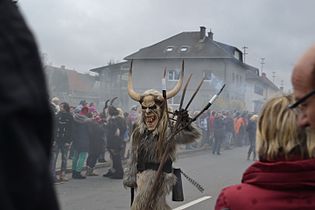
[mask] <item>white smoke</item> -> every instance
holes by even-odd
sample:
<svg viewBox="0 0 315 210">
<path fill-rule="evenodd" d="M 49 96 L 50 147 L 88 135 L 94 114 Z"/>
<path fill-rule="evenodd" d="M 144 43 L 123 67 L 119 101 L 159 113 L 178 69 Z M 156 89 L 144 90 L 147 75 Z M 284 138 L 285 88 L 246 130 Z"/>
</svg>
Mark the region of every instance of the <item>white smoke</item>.
<svg viewBox="0 0 315 210">
<path fill-rule="evenodd" d="M 211 77 L 207 80 L 213 88 L 217 91 L 219 91 L 222 87 L 224 83 L 224 81 L 220 79 L 212 73 L 211 72 Z"/>
</svg>

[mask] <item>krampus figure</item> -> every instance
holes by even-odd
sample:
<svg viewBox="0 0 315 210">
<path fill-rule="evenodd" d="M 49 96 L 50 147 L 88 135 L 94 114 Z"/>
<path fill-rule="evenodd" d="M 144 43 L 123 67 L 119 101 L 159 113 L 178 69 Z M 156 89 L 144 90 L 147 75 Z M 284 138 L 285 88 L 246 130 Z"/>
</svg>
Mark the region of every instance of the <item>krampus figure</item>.
<svg viewBox="0 0 315 210">
<path fill-rule="evenodd" d="M 139 102 L 142 108 L 142 112 L 139 118 L 138 124 L 135 128 L 131 136 L 131 141 L 132 145 L 131 152 L 131 156 L 128 162 L 128 165 L 125 171 L 124 186 L 136 189 L 136 196 L 131 207 L 132 210 L 144 210 L 149 198 L 159 165 L 167 144 L 168 138 L 171 134 L 171 127 L 166 103 L 166 99 L 173 97 L 180 91 L 182 85 L 184 68 L 183 68 L 178 82 L 174 88 L 166 93 L 163 97 L 159 91 L 151 89 L 146 91 L 142 94 L 140 94 L 134 91 L 132 81 L 132 66 L 131 64 L 128 81 L 128 92 L 130 97 L 134 100 Z M 169 210 L 171 209 L 166 202 L 166 195 L 169 194 L 177 180 L 173 173 L 172 164 L 175 160 L 176 144 L 186 144 L 191 143 L 200 137 L 200 131 L 192 124 L 190 124 L 173 138 L 170 143 L 171 148 L 166 162 L 163 168 L 162 178 L 163 182 L 158 190 L 155 194 L 154 200 L 149 202 L 153 204 L 150 208 L 150 210 Z"/>
</svg>

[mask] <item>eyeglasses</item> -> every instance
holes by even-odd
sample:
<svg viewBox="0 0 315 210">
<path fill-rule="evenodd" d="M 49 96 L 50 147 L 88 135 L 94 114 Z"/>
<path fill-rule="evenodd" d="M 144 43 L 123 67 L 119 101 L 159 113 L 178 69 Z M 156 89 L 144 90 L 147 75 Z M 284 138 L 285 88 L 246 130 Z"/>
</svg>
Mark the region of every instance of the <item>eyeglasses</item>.
<svg viewBox="0 0 315 210">
<path fill-rule="evenodd" d="M 289 105 L 288 108 L 290 108 L 290 109 L 298 111 L 298 113 L 302 113 L 300 112 L 302 111 L 300 106 L 308 99 L 312 96 L 315 95 L 315 90 L 314 90 L 310 92 L 295 102 Z"/>
</svg>

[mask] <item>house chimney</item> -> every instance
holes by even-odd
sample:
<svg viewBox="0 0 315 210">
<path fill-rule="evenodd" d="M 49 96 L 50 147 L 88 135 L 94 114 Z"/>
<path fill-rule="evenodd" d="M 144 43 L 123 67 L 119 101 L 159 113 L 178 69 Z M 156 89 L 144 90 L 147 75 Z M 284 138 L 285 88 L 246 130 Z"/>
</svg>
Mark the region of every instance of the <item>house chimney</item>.
<svg viewBox="0 0 315 210">
<path fill-rule="evenodd" d="M 211 28 L 209 33 L 208 31 L 208 36 L 210 40 L 213 40 L 213 31 L 212 33 Z"/>
<path fill-rule="evenodd" d="M 205 38 L 206 32 L 206 28 L 204 26 L 200 26 L 200 40 L 203 40 Z"/>
</svg>

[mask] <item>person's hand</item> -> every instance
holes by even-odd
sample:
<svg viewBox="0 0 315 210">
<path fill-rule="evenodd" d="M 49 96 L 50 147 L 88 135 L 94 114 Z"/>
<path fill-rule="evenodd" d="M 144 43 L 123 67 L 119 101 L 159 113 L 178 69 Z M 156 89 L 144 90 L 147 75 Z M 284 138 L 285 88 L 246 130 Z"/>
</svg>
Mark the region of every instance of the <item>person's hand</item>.
<svg viewBox="0 0 315 210">
<path fill-rule="evenodd" d="M 190 122 L 191 119 L 189 115 L 187 110 L 182 109 L 180 110 L 175 111 L 175 115 L 177 115 L 177 119 L 181 121 L 179 122 L 184 126 L 189 122 Z"/>
<path fill-rule="evenodd" d="M 182 121 L 186 122 L 190 121 L 190 118 L 187 110 L 181 110 L 181 115 Z"/>
<path fill-rule="evenodd" d="M 128 188 L 126 187 L 133 188 L 137 188 L 137 185 L 135 177 L 125 177 L 123 181 L 123 185 L 126 190 Z"/>
</svg>

